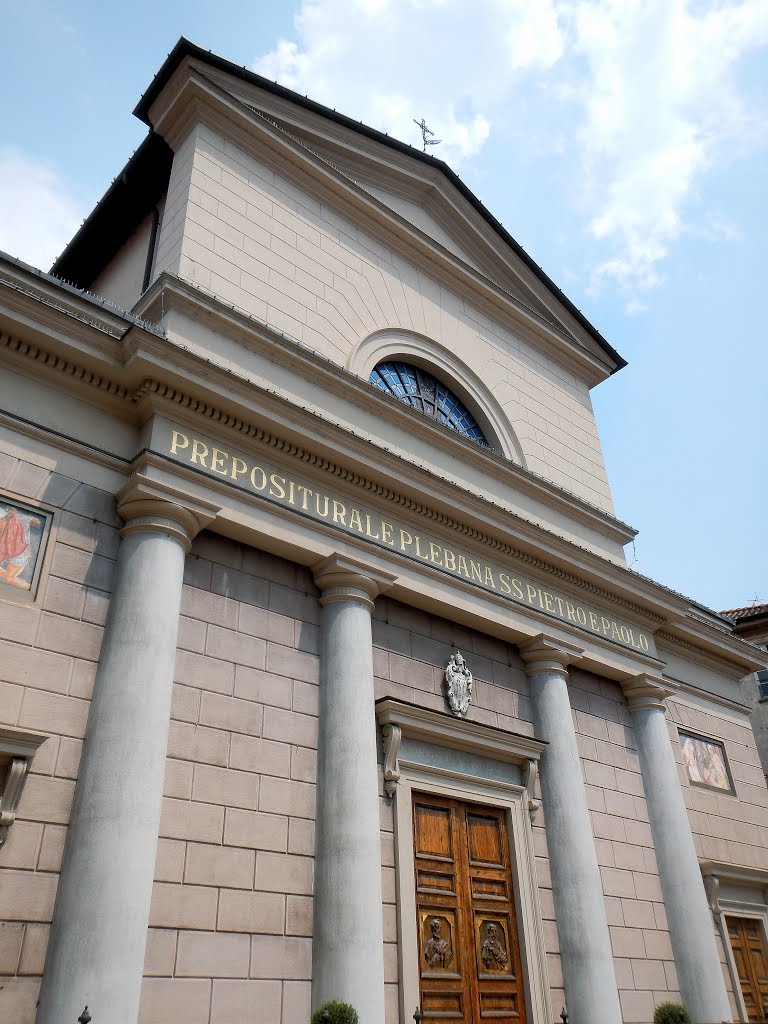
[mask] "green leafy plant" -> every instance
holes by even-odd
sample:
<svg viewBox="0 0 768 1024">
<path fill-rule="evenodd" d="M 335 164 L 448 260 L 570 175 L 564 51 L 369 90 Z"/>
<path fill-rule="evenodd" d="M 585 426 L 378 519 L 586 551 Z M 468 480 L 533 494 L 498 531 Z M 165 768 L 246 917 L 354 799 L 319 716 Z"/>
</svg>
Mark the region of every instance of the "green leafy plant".
<svg viewBox="0 0 768 1024">
<path fill-rule="evenodd" d="M 691 1019 L 689 1014 L 682 1004 L 673 1002 L 662 1002 L 655 1009 L 653 1019 L 654 1024 L 691 1024 Z"/>
<path fill-rule="evenodd" d="M 330 1024 L 359 1024 L 358 1012 L 350 1004 L 334 1000 L 325 1003 L 314 1012 L 311 1019 L 311 1024 L 323 1024 L 323 1013 L 327 1010 L 330 1017 Z"/>
</svg>

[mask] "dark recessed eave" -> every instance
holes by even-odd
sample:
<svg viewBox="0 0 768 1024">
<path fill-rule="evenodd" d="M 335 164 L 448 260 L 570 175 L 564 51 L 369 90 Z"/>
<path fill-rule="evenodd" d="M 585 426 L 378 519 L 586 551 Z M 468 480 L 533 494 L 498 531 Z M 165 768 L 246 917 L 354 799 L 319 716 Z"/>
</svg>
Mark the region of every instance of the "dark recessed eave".
<svg viewBox="0 0 768 1024">
<path fill-rule="evenodd" d="M 287 100 L 409 157 L 418 160 L 442 173 L 486 222 L 572 316 L 605 353 L 614 365 L 611 374 L 626 366 L 627 362 L 611 345 L 490 212 L 445 162 L 368 126 L 229 61 L 181 37 L 139 101 L 134 111 L 135 116 L 151 127 L 149 110 L 182 60 L 187 57 L 192 57 L 245 82 Z"/>
<path fill-rule="evenodd" d="M 167 188 L 174 153 L 162 138 L 151 130 L 113 181 L 51 268 L 50 273 L 81 288 L 88 288 L 162 196 Z"/>
</svg>

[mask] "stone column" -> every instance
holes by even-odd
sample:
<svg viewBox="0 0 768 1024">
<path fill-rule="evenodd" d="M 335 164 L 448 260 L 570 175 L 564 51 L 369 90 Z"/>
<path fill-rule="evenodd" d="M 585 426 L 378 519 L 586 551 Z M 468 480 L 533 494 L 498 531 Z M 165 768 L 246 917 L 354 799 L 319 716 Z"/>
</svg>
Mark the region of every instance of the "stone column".
<svg viewBox="0 0 768 1024">
<path fill-rule="evenodd" d="M 383 936 L 380 827 L 371 623 L 374 597 L 392 584 L 394 579 L 353 560 L 333 555 L 315 568 L 315 581 L 322 592 L 322 613 L 314 893 L 312 999 L 313 1009 L 334 998 L 352 1004 L 365 1024 L 384 1024 Z"/>
<path fill-rule="evenodd" d="M 87 1004 L 95 1021 L 135 1024 L 138 1013 L 163 790 L 177 634 L 185 555 L 198 528 L 211 518 L 164 499 L 159 485 L 142 486 L 135 480 L 118 494 L 118 512 L 127 524 L 122 531 L 114 585 L 101 650 L 63 858 L 36 1024 L 71 1024 Z"/>
<path fill-rule="evenodd" d="M 731 1021 L 732 1015 L 716 942 L 713 922 L 696 853 L 665 717 L 665 699 L 673 693 L 664 680 L 642 674 L 622 685 L 631 710 L 642 776 L 669 930 L 682 999 L 694 1022 Z"/>
<path fill-rule="evenodd" d="M 567 686 L 567 663 L 583 651 L 562 641 L 549 639 L 542 634 L 520 648 L 530 683 L 536 737 L 549 743 L 541 757 L 540 776 L 558 936 L 568 1012 L 572 1021 L 588 1021 L 592 1024 L 618 1024 L 622 1021 L 601 880 Z"/>
</svg>

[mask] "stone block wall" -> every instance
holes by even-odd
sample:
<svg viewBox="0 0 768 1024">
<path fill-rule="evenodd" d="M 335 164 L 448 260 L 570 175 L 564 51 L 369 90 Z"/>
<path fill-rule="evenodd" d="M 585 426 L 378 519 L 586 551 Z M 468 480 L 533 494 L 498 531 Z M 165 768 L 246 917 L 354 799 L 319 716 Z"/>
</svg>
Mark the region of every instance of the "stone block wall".
<svg viewBox="0 0 768 1024">
<path fill-rule="evenodd" d="M 601 874 L 623 1016 L 626 1024 L 648 1024 L 659 1001 L 680 999 L 631 718 L 619 685 L 573 669 L 569 689 Z M 668 723 L 699 856 L 745 865 L 767 868 L 768 789 L 761 785 L 759 761 L 747 718 L 733 711 L 702 710 L 683 696 L 669 703 Z M 377 697 L 389 696 L 444 711 L 443 672 L 454 645 L 463 652 L 476 681 L 468 719 L 532 736 L 529 684 L 515 647 L 380 597 L 374 615 L 374 664 Z M 735 796 L 721 796 L 691 786 L 683 768 L 676 723 L 724 740 L 737 791 Z M 564 1001 L 546 838 L 546 814 L 540 809 L 533 831 L 553 1009 L 558 1012 Z M 388 992 L 388 1024 L 398 1022 L 394 862 L 391 808 L 382 800 L 385 938 Z M 730 976 L 725 979 L 733 1001 Z M 726 958 L 718 937 L 723 965 Z"/>
<path fill-rule="evenodd" d="M 32 1024 L 45 957 L 61 859 L 115 565 L 119 536 L 113 495 L 51 470 L 52 461 L 13 446 L 0 453 L 0 493 L 25 501 L 36 500 L 60 512 L 49 541 L 49 573 L 41 579 L 37 602 L 6 587 L 0 590 L 0 724 L 51 735 L 38 749 L 15 821 L 0 852 L 0 1019 L 23 1024 Z"/>
<path fill-rule="evenodd" d="M 200 1024 L 251 1021 L 255 1024 L 291 1024 L 308 1020 L 310 995 L 319 622 L 318 595 L 308 570 L 212 535 L 202 534 L 195 542 L 186 564 L 163 809 L 140 1016 L 140 1024 L 161 1024 L 172 1018 Z"/>
</svg>

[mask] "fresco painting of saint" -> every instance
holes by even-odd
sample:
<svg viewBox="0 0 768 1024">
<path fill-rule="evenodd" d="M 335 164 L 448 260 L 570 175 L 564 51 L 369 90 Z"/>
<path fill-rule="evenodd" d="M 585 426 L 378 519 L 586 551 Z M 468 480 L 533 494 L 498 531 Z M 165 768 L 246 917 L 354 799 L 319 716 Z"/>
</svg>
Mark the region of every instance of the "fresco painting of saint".
<svg viewBox="0 0 768 1024">
<path fill-rule="evenodd" d="M 2 502 L 0 506 L 0 584 L 6 584 L 22 590 L 30 590 L 40 549 L 44 522 L 44 517 L 40 517 L 9 503 Z"/>
</svg>

